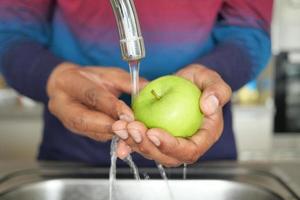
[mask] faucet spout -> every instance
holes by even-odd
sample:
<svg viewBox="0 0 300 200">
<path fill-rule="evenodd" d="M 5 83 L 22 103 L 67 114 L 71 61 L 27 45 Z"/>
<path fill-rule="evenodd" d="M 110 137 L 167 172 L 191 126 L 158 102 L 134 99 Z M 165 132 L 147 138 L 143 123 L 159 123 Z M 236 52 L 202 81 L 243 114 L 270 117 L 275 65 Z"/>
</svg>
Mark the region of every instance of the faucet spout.
<svg viewBox="0 0 300 200">
<path fill-rule="evenodd" d="M 133 0 L 110 0 L 114 13 L 117 23 L 120 39 L 120 46 L 123 60 L 128 61 L 128 62 L 133 61 L 140 60 L 145 57 L 145 52 L 144 41 L 141 32 L 138 18 L 137 14 Z"/>
</svg>

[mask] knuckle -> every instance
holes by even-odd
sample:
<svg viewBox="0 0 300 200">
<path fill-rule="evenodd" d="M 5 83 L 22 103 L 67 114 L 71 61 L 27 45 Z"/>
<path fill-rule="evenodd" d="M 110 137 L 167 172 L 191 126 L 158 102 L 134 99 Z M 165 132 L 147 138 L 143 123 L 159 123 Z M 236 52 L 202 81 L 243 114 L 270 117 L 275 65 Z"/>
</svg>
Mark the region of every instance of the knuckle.
<svg viewBox="0 0 300 200">
<path fill-rule="evenodd" d="M 99 127 L 101 127 L 101 132 L 108 133 L 112 133 L 113 132 L 112 129 L 112 124 L 113 126 L 112 122 L 108 122 L 105 124 L 103 124 Z"/>
<path fill-rule="evenodd" d="M 63 118 L 62 113 L 59 108 L 60 103 L 58 99 L 55 97 L 51 98 L 50 98 L 48 102 L 48 106 L 47 104 L 48 109 L 50 112 L 51 113 L 58 118 L 62 118 L 62 116 Z"/>
<path fill-rule="evenodd" d="M 110 102 L 111 106 L 111 108 L 115 110 L 118 109 L 119 103 L 118 99 L 114 96 L 111 95 L 107 97 L 107 102 Z"/>
<path fill-rule="evenodd" d="M 73 69 L 66 69 L 58 74 L 57 75 L 55 79 L 55 85 L 60 88 L 65 88 L 66 84 L 67 81 L 67 83 L 71 81 L 70 76 L 71 78 L 73 74 L 74 75 L 75 70 Z M 66 73 L 70 75 L 69 76 L 65 76 L 64 74 Z"/>
<path fill-rule="evenodd" d="M 195 151 L 193 151 L 189 153 L 191 154 L 187 155 L 186 159 L 187 158 L 186 162 L 189 164 L 195 163 L 199 158 L 199 153 L 198 152 L 194 150 Z"/>
<path fill-rule="evenodd" d="M 140 145 L 139 150 L 142 154 L 149 155 L 150 154 L 150 150 L 149 149 L 144 147 L 145 146 L 141 146 Z"/>
<path fill-rule="evenodd" d="M 221 79 L 222 80 L 221 76 L 220 75 L 220 74 L 215 71 L 211 70 L 208 71 L 210 71 L 210 75 L 216 79 Z"/>
<path fill-rule="evenodd" d="M 167 155 L 174 154 L 174 147 L 172 148 L 169 147 L 163 143 L 162 144 L 161 142 L 160 147 L 161 152 Z"/>
<path fill-rule="evenodd" d="M 232 88 L 226 83 L 225 82 L 225 87 L 227 91 L 227 92 L 229 95 L 230 97 L 232 94 Z"/>
<path fill-rule="evenodd" d="M 221 80 L 217 82 L 216 83 L 216 84 L 210 89 L 214 91 L 219 98 L 221 106 L 222 105 L 223 105 L 229 101 L 232 94 L 232 90 L 230 86 L 222 80 Z"/>
<path fill-rule="evenodd" d="M 181 151 L 180 144 L 178 139 L 177 139 L 172 142 L 173 143 L 161 142 L 161 143 L 159 147 L 160 151 L 165 154 L 168 155 L 173 156 L 171 155 L 176 155 L 177 153 Z"/>
<path fill-rule="evenodd" d="M 218 75 L 220 74 L 215 71 L 208 68 L 204 69 L 203 68 L 203 73 L 207 74 L 208 77 L 211 77 L 215 79 L 222 79 L 220 75 Z"/>
<path fill-rule="evenodd" d="M 232 90 L 230 86 L 224 81 L 223 80 L 219 82 L 222 87 L 222 90 L 220 91 L 223 91 L 223 95 L 226 96 L 231 96 L 232 92 Z"/>
<path fill-rule="evenodd" d="M 96 107 L 99 101 L 99 96 L 98 92 L 94 89 L 89 89 L 85 91 L 84 95 L 85 103 L 90 106 L 92 107 Z"/>
<path fill-rule="evenodd" d="M 73 130 L 75 130 L 81 132 L 86 132 L 88 130 L 88 126 L 86 121 L 82 115 L 78 115 L 73 117 L 68 120 L 69 127 Z"/>
<path fill-rule="evenodd" d="M 55 100 L 54 99 L 50 99 L 48 103 L 48 107 L 49 111 L 53 114 L 55 113 L 55 106 L 56 108 L 55 104 Z"/>
</svg>

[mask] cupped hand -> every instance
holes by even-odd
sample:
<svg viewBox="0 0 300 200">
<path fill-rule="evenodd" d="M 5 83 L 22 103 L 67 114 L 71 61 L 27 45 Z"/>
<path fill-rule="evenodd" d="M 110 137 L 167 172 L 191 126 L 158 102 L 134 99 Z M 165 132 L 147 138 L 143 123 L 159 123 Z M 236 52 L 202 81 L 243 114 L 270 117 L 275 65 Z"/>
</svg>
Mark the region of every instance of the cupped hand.
<svg viewBox="0 0 300 200">
<path fill-rule="evenodd" d="M 126 93 L 130 94 L 131 90 L 131 82 L 129 73 L 119 68 L 113 67 L 81 67 L 75 64 L 66 62 L 57 66 L 50 75 L 47 85 L 47 91 L 49 98 L 48 107 L 51 113 L 57 117 L 64 125 L 67 128 L 73 132 L 93 139 L 99 141 L 106 141 L 111 139 L 113 135 L 112 128 L 113 123 L 118 119 L 129 121 L 133 120 L 132 112 L 126 104 L 118 99 L 121 93 Z M 142 79 L 140 81 L 140 85 L 145 84 L 146 80 Z"/>
<path fill-rule="evenodd" d="M 163 130 L 158 128 L 147 129 L 145 125 L 138 121 L 133 121 L 119 120 L 113 124 L 113 131 L 123 139 L 119 144 L 118 149 L 118 153 L 119 157 L 124 158 L 132 151 L 138 152 L 145 157 L 156 161 L 168 167 L 178 166 L 184 163 L 195 163 L 220 137 L 223 130 L 223 119 L 222 108 L 230 99 L 232 93 L 230 88 L 217 73 L 202 65 L 194 64 L 186 67 L 177 72 L 176 75 L 188 79 L 198 86 L 202 93 L 200 101 L 200 107 L 204 115 L 204 119 L 203 124 L 196 134 L 189 138 L 183 138 L 175 137 Z"/>
</svg>

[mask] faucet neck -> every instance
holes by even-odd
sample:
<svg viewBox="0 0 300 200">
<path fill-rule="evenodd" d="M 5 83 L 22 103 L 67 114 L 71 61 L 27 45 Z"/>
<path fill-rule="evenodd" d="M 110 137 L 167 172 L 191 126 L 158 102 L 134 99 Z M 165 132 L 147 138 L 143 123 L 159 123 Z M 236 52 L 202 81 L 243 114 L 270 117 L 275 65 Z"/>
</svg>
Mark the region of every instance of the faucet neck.
<svg viewBox="0 0 300 200">
<path fill-rule="evenodd" d="M 120 46 L 123 60 L 128 61 L 140 60 L 145 57 L 145 52 L 144 41 L 141 32 L 138 18 L 137 14 L 133 0 L 110 0 L 113 9 L 117 24 L 120 38 Z"/>
</svg>

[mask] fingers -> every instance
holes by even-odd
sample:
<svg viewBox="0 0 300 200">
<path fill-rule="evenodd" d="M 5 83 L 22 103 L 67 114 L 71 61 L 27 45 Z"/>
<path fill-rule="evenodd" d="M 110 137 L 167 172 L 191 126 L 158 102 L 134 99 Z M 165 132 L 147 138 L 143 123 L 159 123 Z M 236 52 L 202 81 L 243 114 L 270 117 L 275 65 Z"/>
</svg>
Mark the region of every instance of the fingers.
<svg viewBox="0 0 300 200">
<path fill-rule="evenodd" d="M 152 143 L 156 145 L 159 150 L 164 154 L 170 157 L 175 158 L 183 163 L 192 163 L 196 162 L 201 155 L 201 150 L 203 149 L 207 149 L 206 145 L 204 146 L 199 146 L 197 145 L 193 142 L 189 140 L 181 138 L 176 138 L 170 135 L 164 131 L 160 129 L 150 129 L 147 134 L 149 138 L 156 138 L 155 140 L 159 141 L 159 145 L 157 146 L 156 142 L 151 139 Z"/>
<path fill-rule="evenodd" d="M 160 152 L 168 156 L 176 159 L 184 163 L 193 163 L 197 161 L 219 138 L 223 130 L 223 121 L 222 112 L 221 108 L 218 112 L 204 119 L 204 122 L 202 127 L 195 135 L 190 138 L 186 139 L 182 138 L 176 138 L 172 136 L 168 133 L 163 130 L 155 128 L 148 130 L 147 135 L 154 145 L 158 148 Z"/>
<path fill-rule="evenodd" d="M 148 138 L 146 134 L 147 132 L 147 128 L 141 122 L 135 121 L 128 124 L 127 128 L 130 135 L 131 137 L 125 142 L 132 146 L 133 150 L 141 154 L 145 157 L 149 159 L 152 159 L 162 164 L 163 165 L 168 167 L 173 166 L 173 167 L 181 164 L 183 163 L 174 158 L 168 156 L 162 153 Z"/>
<path fill-rule="evenodd" d="M 113 132 L 125 140 L 123 141 L 131 148 L 129 148 L 124 144 L 119 148 L 118 155 L 122 158 L 129 153 L 128 149 L 130 149 L 141 154 L 146 158 L 155 160 L 164 165 L 170 167 L 178 166 L 183 163 L 194 163 L 218 140 L 223 130 L 223 122 L 222 111 L 220 108 L 218 112 L 204 119 L 204 123 L 202 127 L 195 135 L 190 138 L 177 138 L 162 130 L 157 128 L 147 129 L 143 123 L 136 121 L 128 122 L 120 120 L 113 124 Z M 122 136 L 125 131 L 126 133 L 126 137 Z"/>
<path fill-rule="evenodd" d="M 112 118 L 100 112 L 94 111 L 89 109 L 85 106 L 75 101 L 70 100 L 70 98 L 63 94 L 59 94 L 54 98 L 50 99 L 49 104 L 49 109 L 65 126 L 73 132 L 81 135 L 86 136 L 98 141 L 106 141 L 111 139 L 113 135 L 112 132 L 112 125 L 114 121 Z"/>
<path fill-rule="evenodd" d="M 147 129 L 143 123 L 136 121 L 129 123 L 127 127 L 127 129 L 132 139 L 138 144 L 142 142 L 143 138 L 143 137 L 145 134 L 147 130 Z"/>
<path fill-rule="evenodd" d="M 209 96 L 213 95 L 218 99 L 220 107 L 221 106 L 222 106 L 230 100 L 231 94 L 232 93 L 231 89 L 223 80 L 219 74 L 214 71 L 207 68 L 201 70 L 201 74 L 200 72 L 196 74 L 195 73 L 194 80 L 195 84 L 199 86 L 199 88 L 203 91 L 202 98 L 206 98 Z"/>
<path fill-rule="evenodd" d="M 127 126 L 128 122 L 123 120 L 119 120 L 115 122 L 112 127 L 112 131 L 123 140 L 125 140 L 129 137 L 128 135 Z"/>
<path fill-rule="evenodd" d="M 178 75 L 187 79 L 191 81 L 197 85 L 202 92 L 200 107 L 204 114 L 207 116 L 211 115 L 217 112 L 218 108 L 223 107 L 230 99 L 232 92 L 230 87 L 223 80 L 219 74 L 212 70 L 208 68 L 198 64 L 194 64 L 187 67 L 179 71 L 177 74 Z"/>
<path fill-rule="evenodd" d="M 118 147 L 118 155 L 121 159 L 122 158 L 126 157 L 128 154 L 128 147 L 134 151 L 139 153 L 145 157 L 146 158 L 155 160 L 160 163 L 168 167 L 181 165 L 182 163 L 176 159 L 170 157 L 160 152 L 152 142 L 148 139 L 146 135 L 147 129 L 142 123 L 137 121 L 129 122 L 130 123 L 120 120 L 113 124 L 113 130 L 119 137 L 123 134 L 120 135 L 123 131 L 127 131 L 128 135 L 128 136 L 121 144 L 120 142 L 120 147 Z M 122 143 L 125 142 L 126 144 Z"/>
<path fill-rule="evenodd" d="M 117 148 L 117 156 L 121 159 L 125 159 L 131 152 L 131 148 L 123 141 L 125 140 L 129 137 L 127 129 L 127 126 L 128 122 L 124 120 L 119 120 L 115 122 L 112 127 L 112 131 L 122 140 L 119 140 Z"/>
<path fill-rule="evenodd" d="M 73 70 L 68 72 L 69 74 L 65 78 L 58 81 L 59 86 L 67 94 L 89 107 L 105 113 L 116 119 L 118 115 L 117 114 L 116 108 L 119 100 L 112 93 L 108 92 L 105 88 L 98 85 L 94 83 L 94 82 L 87 78 L 77 71 Z"/>
<path fill-rule="evenodd" d="M 215 113 L 218 109 L 219 108 L 223 107 L 230 99 L 232 92 L 229 86 L 221 79 L 216 78 L 216 79 L 206 85 L 203 85 L 204 89 L 203 88 L 203 93 L 200 100 L 200 106 L 202 111 L 207 115 L 211 115 Z M 196 81 L 200 83 L 200 80 Z"/>
<path fill-rule="evenodd" d="M 130 147 L 122 140 L 121 139 L 118 143 L 117 150 L 117 154 L 118 158 L 123 159 L 125 159 L 131 152 L 132 151 Z"/>
<path fill-rule="evenodd" d="M 132 93 L 132 84 L 130 75 L 126 72 L 128 74 L 123 74 L 123 76 L 115 76 L 119 78 L 117 78 L 112 80 L 112 81 L 116 88 L 125 93 L 130 94 Z M 138 86 L 140 90 L 141 89 L 145 87 L 148 83 L 148 81 L 146 79 L 139 77 L 139 82 Z"/>
<path fill-rule="evenodd" d="M 126 71 L 122 69 L 113 67 L 109 67 L 101 68 L 101 70 L 98 69 L 94 67 L 89 67 L 91 68 L 85 68 L 84 70 L 90 71 L 94 73 L 94 75 L 98 75 L 94 78 L 99 83 L 112 86 L 122 92 L 129 94 L 131 94 L 131 78 L 130 74 Z M 139 88 L 143 88 L 148 82 L 145 78 L 139 77 Z"/>
<path fill-rule="evenodd" d="M 117 113 L 120 120 L 124 120 L 125 121 L 130 122 L 134 120 L 134 114 L 133 112 L 127 104 L 122 101 L 119 101 L 117 105 Z"/>
<path fill-rule="evenodd" d="M 116 120 L 118 117 L 118 113 L 117 109 L 119 104 L 118 97 L 122 92 L 131 93 L 131 79 L 129 73 L 119 68 L 105 67 L 100 68 L 92 67 L 81 68 L 72 66 L 71 67 L 67 66 L 57 67 L 62 70 L 55 70 L 55 73 L 52 74 L 48 83 L 47 90 L 50 98 L 55 97 L 59 91 L 63 91 L 67 95 L 71 97 L 85 105 L 91 108 L 106 113 Z M 140 83 L 141 87 L 148 83 L 146 80 L 141 78 Z"/>
<path fill-rule="evenodd" d="M 154 143 L 152 144 L 156 144 L 157 148 L 164 154 L 177 159 L 181 161 L 183 163 L 191 163 L 197 159 L 196 156 L 198 153 L 197 147 L 193 143 L 188 140 L 180 138 L 176 138 L 172 136 L 168 133 L 160 129 L 154 128 L 156 129 L 150 129 L 147 133 L 149 139 Z M 158 146 L 156 141 L 159 141 Z M 156 139 L 153 141 L 152 137 Z"/>
</svg>

